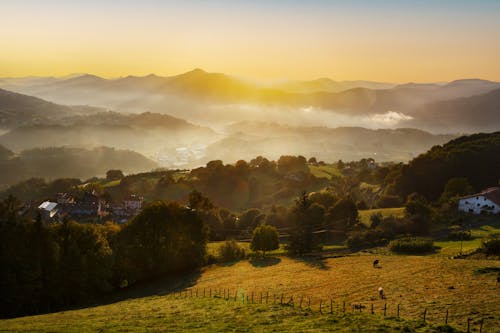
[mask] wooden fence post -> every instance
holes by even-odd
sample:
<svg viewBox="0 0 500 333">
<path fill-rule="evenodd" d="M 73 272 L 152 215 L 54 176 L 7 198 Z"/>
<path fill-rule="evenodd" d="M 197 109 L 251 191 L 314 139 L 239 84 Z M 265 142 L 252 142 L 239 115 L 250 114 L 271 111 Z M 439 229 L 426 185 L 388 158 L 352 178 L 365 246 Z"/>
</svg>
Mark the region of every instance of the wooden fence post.
<svg viewBox="0 0 500 333">
<path fill-rule="evenodd" d="M 374 314 L 374 306 L 372 302 L 371 307 L 371 314 Z"/>
<path fill-rule="evenodd" d="M 397 307 L 397 318 L 401 317 L 400 316 L 400 304 L 398 304 Z"/>
<path fill-rule="evenodd" d="M 260 292 L 260 302 L 262 305 L 262 292 Z"/>
<path fill-rule="evenodd" d="M 237 290 L 236 288 L 234 297 L 235 303 L 237 300 Z"/>
<path fill-rule="evenodd" d="M 322 301 L 320 298 L 319 312 L 322 313 Z"/>
<path fill-rule="evenodd" d="M 333 301 L 331 298 L 330 303 L 330 314 L 333 314 Z"/>
<path fill-rule="evenodd" d="M 268 304 L 268 299 L 269 293 L 267 290 L 266 295 L 266 304 Z"/>
<path fill-rule="evenodd" d="M 467 320 L 467 333 L 470 333 L 470 321 L 473 319 L 469 318 Z"/>
<path fill-rule="evenodd" d="M 448 324 L 448 317 L 449 311 L 450 310 L 446 309 L 445 324 Z"/>
<path fill-rule="evenodd" d="M 283 303 L 283 292 L 281 295 L 280 305 L 284 304 Z"/>
<path fill-rule="evenodd" d="M 303 295 L 301 295 L 299 305 L 300 308 L 302 308 Z"/>
<path fill-rule="evenodd" d="M 387 306 L 386 302 L 385 304 L 384 302 L 384 316 L 386 316 Z"/>
<path fill-rule="evenodd" d="M 425 323 L 426 319 L 427 309 L 424 309 L 423 316 L 423 320 Z"/>
<path fill-rule="evenodd" d="M 346 310 L 346 303 L 347 302 L 343 301 L 343 314 L 345 314 Z"/>
<path fill-rule="evenodd" d="M 483 327 L 484 317 L 482 320 L 481 318 L 480 325 L 479 333 L 482 333 Z"/>
<path fill-rule="evenodd" d="M 292 295 L 288 303 L 290 304 L 288 305 L 292 305 L 290 306 L 294 307 L 293 295 Z"/>
</svg>

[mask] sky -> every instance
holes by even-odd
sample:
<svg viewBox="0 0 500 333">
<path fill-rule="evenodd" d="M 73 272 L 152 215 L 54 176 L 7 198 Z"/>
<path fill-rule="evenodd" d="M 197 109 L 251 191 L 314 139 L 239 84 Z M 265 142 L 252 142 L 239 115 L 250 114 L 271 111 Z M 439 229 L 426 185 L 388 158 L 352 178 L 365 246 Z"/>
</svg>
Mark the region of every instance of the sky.
<svg viewBox="0 0 500 333">
<path fill-rule="evenodd" d="M 140 0 L 0 0 L 0 77 L 37 76 L 62 76 L 74 73 L 90 73 L 106 77 L 154 74 L 168 76 L 199 68 L 212 72 L 220 72 L 256 79 L 311 79 L 329 77 L 335 80 L 368 80 L 392 82 L 426 82 L 447 81 L 463 78 L 480 78 L 500 81 L 500 0 L 361 0 L 341 1 L 311 0 L 307 1 L 289 0 L 186 0 L 182 1 Z"/>
</svg>

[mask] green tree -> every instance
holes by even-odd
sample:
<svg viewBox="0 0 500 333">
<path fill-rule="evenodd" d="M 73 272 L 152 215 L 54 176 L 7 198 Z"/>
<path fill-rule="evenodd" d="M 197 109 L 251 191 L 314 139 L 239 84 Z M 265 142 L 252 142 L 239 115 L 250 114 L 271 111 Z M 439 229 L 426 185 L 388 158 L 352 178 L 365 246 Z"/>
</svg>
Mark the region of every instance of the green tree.
<svg viewBox="0 0 500 333">
<path fill-rule="evenodd" d="M 141 280 L 161 276 L 189 271 L 198 267 L 202 264 L 206 253 L 206 246 L 208 235 L 208 228 L 196 210 L 182 206 L 174 202 L 155 202 L 145 207 L 133 220 L 123 227 L 118 236 L 118 244 L 117 257 L 118 263 L 117 272 L 118 278 L 122 281 L 126 280 L 129 284 Z"/>
<path fill-rule="evenodd" d="M 250 248 L 254 251 L 262 251 L 262 256 L 265 257 L 266 251 L 271 251 L 279 248 L 279 235 L 278 231 L 275 227 L 268 225 L 262 225 L 255 228 L 253 232 L 253 236 L 251 241 Z"/>
<path fill-rule="evenodd" d="M 124 175 L 122 171 L 117 169 L 111 169 L 106 172 L 106 180 L 109 181 L 118 180 L 124 178 Z"/>
<path fill-rule="evenodd" d="M 313 249 L 313 226 L 309 215 L 310 211 L 309 209 L 312 204 L 305 190 L 296 200 L 294 206 L 291 211 L 290 217 L 291 221 L 290 235 L 288 248 L 292 253 L 299 254 L 303 254 L 309 252 Z"/>
</svg>

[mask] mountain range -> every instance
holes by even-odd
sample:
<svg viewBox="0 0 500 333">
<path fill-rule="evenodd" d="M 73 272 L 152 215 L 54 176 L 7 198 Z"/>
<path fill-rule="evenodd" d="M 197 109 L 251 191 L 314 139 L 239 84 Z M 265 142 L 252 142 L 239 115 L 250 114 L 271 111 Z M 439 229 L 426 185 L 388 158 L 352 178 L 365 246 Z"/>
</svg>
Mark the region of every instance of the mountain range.
<svg viewBox="0 0 500 333">
<path fill-rule="evenodd" d="M 487 110 L 497 109 L 499 104 L 498 94 L 487 94 L 500 88 L 499 82 L 475 79 L 458 80 L 447 83 L 410 83 L 397 85 L 390 83 L 363 81 L 336 81 L 326 78 L 308 81 L 255 82 L 220 73 L 209 73 L 199 69 L 178 75 L 163 77 L 152 74 L 143 77 L 131 76 L 114 79 L 107 79 L 88 74 L 79 75 L 63 78 L 49 78 L 1 79 L 0 86 L 57 103 L 69 105 L 90 105 L 122 112 L 142 113 L 146 111 L 169 114 L 198 124 L 217 125 L 246 120 L 271 121 L 280 122 L 280 117 L 285 121 L 299 117 L 300 110 L 314 110 L 330 116 L 329 126 L 358 125 L 356 117 L 365 117 L 395 113 L 401 115 L 401 122 L 387 124 L 381 123 L 376 126 L 401 127 L 416 127 L 437 132 L 468 132 L 498 128 L 500 115 Z M 335 116 L 354 117 L 346 122 L 335 122 Z M 323 119 L 316 122 L 311 116 L 308 125 L 323 125 Z M 258 109 L 265 112 L 253 112 L 248 109 Z M 457 107 L 462 111 L 458 112 L 451 111 Z M 464 99 L 475 97 L 469 101 Z"/>
</svg>

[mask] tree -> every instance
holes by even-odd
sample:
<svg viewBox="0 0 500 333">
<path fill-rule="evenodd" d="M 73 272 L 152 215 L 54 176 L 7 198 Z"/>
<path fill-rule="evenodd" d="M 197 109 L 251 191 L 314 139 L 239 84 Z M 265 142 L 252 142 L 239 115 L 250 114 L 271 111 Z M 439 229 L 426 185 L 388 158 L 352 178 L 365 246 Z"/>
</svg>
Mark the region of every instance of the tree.
<svg viewBox="0 0 500 333">
<path fill-rule="evenodd" d="M 409 196 L 406 206 L 405 204 L 405 217 L 412 221 L 414 225 L 417 232 L 421 234 L 425 234 L 429 231 L 431 215 L 431 210 L 425 198 L 417 193 L 414 193 Z"/>
<path fill-rule="evenodd" d="M 274 250 L 279 248 L 279 235 L 277 230 L 275 227 L 267 225 L 261 225 L 254 229 L 250 247 L 254 251 L 262 251 L 262 256 L 265 257 L 266 251 Z"/>
<path fill-rule="evenodd" d="M 312 204 L 305 191 L 295 200 L 295 205 L 292 209 L 290 216 L 292 225 L 290 231 L 290 235 L 288 248 L 292 253 L 299 254 L 303 254 L 311 251 L 313 247 L 313 226 L 309 215 L 310 211 L 309 209 Z"/>
<path fill-rule="evenodd" d="M 108 181 L 119 180 L 125 177 L 122 171 L 121 170 L 113 169 L 112 170 L 108 170 L 106 173 L 106 180 Z"/>
<path fill-rule="evenodd" d="M 198 267 L 202 264 L 206 251 L 208 232 L 206 225 L 198 213 L 194 210 L 180 205 L 174 202 L 156 202 L 147 206 L 129 223 L 124 226 L 118 236 L 118 250 L 117 257 L 120 279 L 129 283 L 150 278 L 188 271 Z"/>
<path fill-rule="evenodd" d="M 473 193 L 473 189 L 467 178 L 463 177 L 458 177 L 456 178 L 451 178 L 446 184 L 442 193 L 440 200 L 444 202 L 456 197 L 461 196 L 467 195 Z"/>
</svg>

